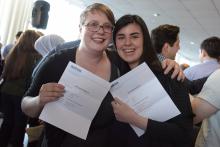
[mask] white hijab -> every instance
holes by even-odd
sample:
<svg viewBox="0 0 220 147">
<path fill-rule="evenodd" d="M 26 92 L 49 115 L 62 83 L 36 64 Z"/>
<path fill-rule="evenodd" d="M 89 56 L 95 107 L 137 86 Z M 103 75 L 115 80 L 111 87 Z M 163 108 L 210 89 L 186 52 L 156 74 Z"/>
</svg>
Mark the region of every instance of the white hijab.
<svg viewBox="0 0 220 147">
<path fill-rule="evenodd" d="M 46 35 L 42 36 L 36 40 L 35 44 L 34 48 L 35 46 L 36 51 L 42 55 L 43 57 L 46 56 L 47 53 L 56 48 L 57 45 L 62 44 L 66 41 L 61 37 L 57 35 L 53 34 L 49 35 Z"/>
</svg>

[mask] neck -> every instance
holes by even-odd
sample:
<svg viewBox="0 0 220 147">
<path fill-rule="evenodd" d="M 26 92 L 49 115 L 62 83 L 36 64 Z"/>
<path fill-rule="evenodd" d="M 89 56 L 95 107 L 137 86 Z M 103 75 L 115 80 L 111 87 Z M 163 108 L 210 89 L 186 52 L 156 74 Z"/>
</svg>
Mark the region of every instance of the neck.
<svg viewBox="0 0 220 147">
<path fill-rule="evenodd" d="M 139 63 L 129 63 L 130 70 L 131 69 L 133 69 L 139 65 Z"/>
<path fill-rule="evenodd" d="M 78 60 L 79 64 L 81 62 L 86 62 L 90 64 L 97 64 L 102 60 L 106 53 L 102 51 L 95 51 L 93 50 L 91 51 L 87 49 L 81 48 L 79 47 L 77 50 L 76 59 L 76 63 Z"/>
<path fill-rule="evenodd" d="M 107 56 L 106 52 L 94 52 L 94 54 L 92 50 L 92 54 L 90 51 L 78 48 L 76 54 L 76 64 L 77 64 L 82 67 L 93 73 L 102 78 L 108 81 L 110 80 L 111 70 L 111 64 Z"/>
<path fill-rule="evenodd" d="M 207 56 L 206 56 L 202 58 L 202 62 L 206 61 L 207 60 L 215 60 L 217 59 Z"/>
</svg>

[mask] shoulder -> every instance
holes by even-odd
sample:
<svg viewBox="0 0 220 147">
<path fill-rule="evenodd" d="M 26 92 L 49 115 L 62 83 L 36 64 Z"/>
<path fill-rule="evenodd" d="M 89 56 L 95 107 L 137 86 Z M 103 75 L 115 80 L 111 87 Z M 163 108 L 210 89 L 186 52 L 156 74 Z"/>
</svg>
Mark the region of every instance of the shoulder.
<svg viewBox="0 0 220 147">
<path fill-rule="evenodd" d="M 76 40 L 74 41 L 66 42 L 57 46 L 55 49 L 56 51 L 70 49 L 78 47 L 80 43 L 80 40 Z"/>
<path fill-rule="evenodd" d="M 195 65 L 184 70 L 184 73 L 186 77 L 190 80 L 194 80 L 197 75 L 198 71 L 203 69 L 204 68 L 204 64 L 199 64 Z"/>
<path fill-rule="evenodd" d="M 45 61 L 46 62 L 57 62 L 61 63 L 71 60 L 75 57 L 76 49 L 77 48 L 71 48 L 69 49 L 58 50 L 53 53 L 54 54 L 49 55 Z"/>
<path fill-rule="evenodd" d="M 187 74 L 193 72 L 199 68 L 201 68 L 202 65 L 200 64 L 196 64 L 198 65 L 195 65 L 184 70 L 184 74 Z"/>
<path fill-rule="evenodd" d="M 39 63 L 41 65 L 37 66 L 37 67 L 33 76 L 32 83 L 26 94 L 26 95 L 31 96 L 35 96 L 37 95 L 42 84 L 44 84 L 50 82 L 58 82 L 69 61 L 73 61 L 75 56 L 74 55 L 75 49 L 67 49 L 69 50 L 64 50 L 57 52 L 52 55 L 47 57 L 48 58 L 43 59 L 43 61 Z"/>
<path fill-rule="evenodd" d="M 121 76 L 122 75 L 128 72 L 129 70 L 130 72 L 130 68 L 126 62 L 121 59 L 117 52 L 118 51 L 112 50 L 106 50 L 106 52 L 111 63 L 115 65 L 120 71 Z"/>
<path fill-rule="evenodd" d="M 75 54 L 75 50 L 77 49 L 74 48 L 72 49 L 62 50 L 58 51 L 51 55 L 43 59 L 38 68 L 38 71 L 37 72 L 43 73 L 47 73 L 56 72 L 64 70 L 69 61 L 74 61 Z"/>
<path fill-rule="evenodd" d="M 170 96 L 173 100 L 174 99 L 178 96 L 178 99 L 182 99 L 179 97 L 186 97 L 184 98 L 188 97 L 188 91 L 187 89 L 182 82 L 181 82 L 176 79 L 171 79 L 171 74 L 164 75 L 164 73 L 160 72 L 156 72 L 155 74 L 157 78 L 160 82 L 163 87 Z"/>
</svg>

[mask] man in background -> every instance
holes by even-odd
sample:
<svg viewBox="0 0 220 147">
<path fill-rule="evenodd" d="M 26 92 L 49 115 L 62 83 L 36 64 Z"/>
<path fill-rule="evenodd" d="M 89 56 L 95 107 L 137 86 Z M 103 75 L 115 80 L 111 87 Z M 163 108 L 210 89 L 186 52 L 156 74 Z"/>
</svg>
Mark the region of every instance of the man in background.
<svg viewBox="0 0 220 147">
<path fill-rule="evenodd" d="M 159 60 L 161 61 L 166 58 L 168 58 L 174 60 L 175 60 L 176 53 L 177 53 L 180 48 L 179 42 L 180 44 L 179 36 L 180 28 L 177 26 L 166 24 L 165 24 L 157 27 L 151 31 L 151 38 L 153 46 L 157 53 Z"/>
<path fill-rule="evenodd" d="M 14 46 L 22 33 L 22 31 L 18 31 L 20 32 L 17 32 L 16 37 L 15 35 L 16 39 L 15 42 L 7 45 L 1 48 L 1 57 L 3 61 L 7 55 L 12 47 Z"/>
<path fill-rule="evenodd" d="M 215 36 L 206 39 L 201 43 L 200 48 L 200 52 L 199 56 L 201 63 L 197 65 L 190 67 L 185 70 L 184 71 L 185 76 L 190 80 L 194 80 L 209 76 L 209 75 L 217 69 L 219 69 L 220 67 L 219 60 L 218 62 L 220 55 L 220 38 Z"/>
</svg>

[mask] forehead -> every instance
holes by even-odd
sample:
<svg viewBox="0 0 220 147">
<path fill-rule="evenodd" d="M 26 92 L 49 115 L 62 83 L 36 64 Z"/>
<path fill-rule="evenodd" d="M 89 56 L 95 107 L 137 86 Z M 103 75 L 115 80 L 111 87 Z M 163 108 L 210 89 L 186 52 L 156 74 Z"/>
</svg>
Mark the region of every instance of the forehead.
<svg viewBox="0 0 220 147">
<path fill-rule="evenodd" d="M 124 34 L 125 35 L 130 35 L 135 33 L 140 34 L 142 34 L 142 31 L 140 26 L 136 23 L 131 23 L 123 27 L 118 31 L 116 35 Z"/>
<path fill-rule="evenodd" d="M 106 14 L 102 12 L 97 10 L 93 10 L 93 11 L 88 12 L 85 18 L 85 22 L 94 21 L 102 22 L 106 23 L 107 21 L 107 23 L 111 23 Z"/>
</svg>

